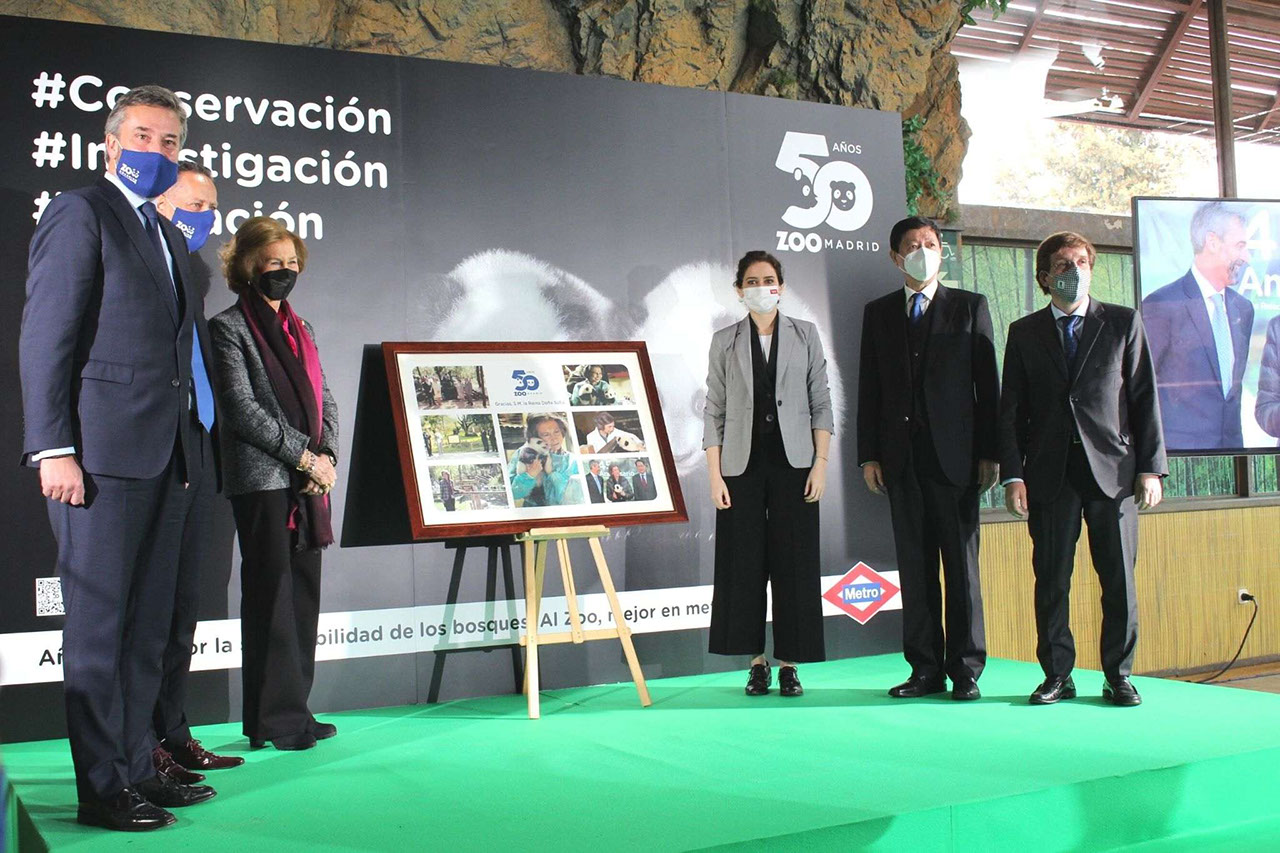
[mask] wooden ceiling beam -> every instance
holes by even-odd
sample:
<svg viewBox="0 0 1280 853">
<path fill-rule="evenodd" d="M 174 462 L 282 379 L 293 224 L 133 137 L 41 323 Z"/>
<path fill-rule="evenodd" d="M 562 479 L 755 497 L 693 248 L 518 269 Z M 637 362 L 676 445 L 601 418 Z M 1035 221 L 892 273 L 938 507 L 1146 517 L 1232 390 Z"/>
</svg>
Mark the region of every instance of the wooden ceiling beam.
<svg viewBox="0 0 1280 853">
<path fill-rule="evenodd" d="M 1160 56 L 1152 67 L 1127 113 L 1128 117 L 1132 118 L 1140 115 L 1156 86 L 1196 15 L 1202 10 L 1204 0 L 1191 0 L 1182 16 L 1171 29 Z"/>
</svg>

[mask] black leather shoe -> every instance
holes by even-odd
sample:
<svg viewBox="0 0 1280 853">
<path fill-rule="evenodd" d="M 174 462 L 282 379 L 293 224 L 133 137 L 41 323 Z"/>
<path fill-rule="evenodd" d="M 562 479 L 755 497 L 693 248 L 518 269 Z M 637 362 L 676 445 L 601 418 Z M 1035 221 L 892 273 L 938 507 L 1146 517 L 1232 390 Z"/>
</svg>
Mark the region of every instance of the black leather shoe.
<svg viewBox="0 0 1280 853">
<path fill-rule="evenodd" d="M 337 729 L 336 725 L 328 723 L 323 723 L 313 718 L 308 725 L 307 732 L 317 740 L 321 740 L 334 737 L 337 733 Z"/>
<path fill-rule="evenodd" d="M 969 678 L 968 679 L 952 680 L 952 699 L 959 701 L 969 701 L 981 698 L 981 694 L 975 679 Z"/>
<path fill-rule="evenodd" d="M 1142 700 L 1140 695 L 1130 682 L 1127 676 L 1114 681 L 1108 679 L 1104 685 L 1102 695 L 1111 704 L 1123 707 L 1130 707 L 1140 705 Z"/>
<path fill-rule="evenodd" d="M 788 697 L 802 696 L 804 692 L 795 666 L 782 666 L 779 670 L 779 691 L 781 696 Z"/>
<path fill-rule="evenodd" d="M 764 695 L 768 693 L 771 685 L 771 670 L 768 663 L 752 665 L 749 672 L 749 678 L 745 690 L 746 694 L 752 696 Z"/>
<path fill-rule="evenodd" d="M 176 763 L 189 770 L 211 770 L 226 769 L 242 765 L 244 761 L 244 757 L 217 755 L 204 748 L 197 739 L 189 739 L 184 744 L 166 740 L 163 745 L 173 757 Z"/>
<path fill-rule="evenodd" d="M 148 831 L 172 825 L 177 820 L 171 813 L 149 802 L 133 788 L 125 788 L 109 801 L 81 801 L 78 808 L 77 821 L 82 824 L 120 831 Z"/>
<path fill-rule="evenodd" d="M 297 751 L 309 749 L 315 746 L 317 740 L 315 736 L 308 732 L 290 735 L 269 739 L 274 749 L 285 751 Z M 250 747 L 256 749 L 265 747 L 267 741 L 250 738 Z"/>
<path fill-rule="evenodd" d="M 197 786 L 181 784 L 164 774 L 158 774 L 152 778 L 139 783 L 135 786 L 136 790 L 152 804 L 166 809 L 190 806 L 209 800 L 217 794 L 212 787 L 201 785 Z"/>
<path fill-rule="evenodd" d="M 1047 705 L 1056 703 L 1060 700 L 1073 699 L 1077 697 L 1077 691 L 1072 678 L 1068 676 L 1046 678 L 1029 697 L 1030 704 L 1037 705 Z"/>
<path fill-rule="evenodd" d="M 888 691 L 889 695 L 894 698 L 917 698 L 947 691 L 945 678 L 939 676 L 929 677 L 912 675 L 907 681 L 895 686 Z"/>
<path fill-rule="evenodd" d="M 157 773 L 166 775 L 180 784 L 191 785 L 204 781 L 204 775 L 187 769 L 179 764 L 169 752 L 161 746 L 155 746 L 152 751 L 152 758 L 153 766 Z"/>
</svg>

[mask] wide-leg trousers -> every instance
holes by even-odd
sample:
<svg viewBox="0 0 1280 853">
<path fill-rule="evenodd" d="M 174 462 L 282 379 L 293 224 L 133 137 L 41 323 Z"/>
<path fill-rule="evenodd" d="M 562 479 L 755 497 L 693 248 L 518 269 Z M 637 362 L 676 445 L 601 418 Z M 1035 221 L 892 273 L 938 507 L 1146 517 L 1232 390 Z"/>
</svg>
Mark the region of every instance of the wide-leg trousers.
<svg viewBox="0 0 1280 853">
<path fill-rule="evenodd" d="M 764 652 L 768 586 L 773 590 L 773 654 L 777 659 L 796 663 L 825 660 L 820 573 L 819 504 L 804 502 L 804 491 L 810 469 L 790 466 L 780 437 L 776 432 L 756 442 L 744 474 L 725 478 L 732 506 L 717 511 L 714 584 L 709 649 L 714 654 L 755 656 Z"/>
<path fill-rule="evenodd" d="M 231 497 L 241 551 L 241 606 L 243 705 L 243 732 L 252 739 L 263 740 L 304 733 L 312 720 L 307 701 L 313 682 L 320 598 L 321 554 L 319 549 L 294 550 L 294 532 L 288 529 L 290 502 L 287 488 L 250 493 Z"/>
</svg>

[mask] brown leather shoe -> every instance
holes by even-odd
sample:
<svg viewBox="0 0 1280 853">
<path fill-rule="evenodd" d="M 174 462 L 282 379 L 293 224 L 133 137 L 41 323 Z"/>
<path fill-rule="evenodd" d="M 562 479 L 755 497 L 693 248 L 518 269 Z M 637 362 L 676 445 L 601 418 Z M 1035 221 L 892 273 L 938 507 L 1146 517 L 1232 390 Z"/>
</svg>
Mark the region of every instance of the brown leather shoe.
<svg viewBox="0 0 1280 853">
<path fill-rule="evenodd" d="M 167 741 L 163 744 L 177 763 L 190 770 L 211 770 L 226 769 L 239 766 L 244 763 L 244 758 L 239 756 L 224 756 L 215 754 L 203 748 L 199 741 L 191 738 L 184 743 L 175 743 Z"/>
<path fill-rule="evenodd" d="M 155 746 L 152 751 L 153 766 L 157 773 L 164 774 L 183 785 L 193 785 L 205 780 L 205 775 L 188 770 L 177 763 L 173 756 L 162 746 Z"/>
</svg>

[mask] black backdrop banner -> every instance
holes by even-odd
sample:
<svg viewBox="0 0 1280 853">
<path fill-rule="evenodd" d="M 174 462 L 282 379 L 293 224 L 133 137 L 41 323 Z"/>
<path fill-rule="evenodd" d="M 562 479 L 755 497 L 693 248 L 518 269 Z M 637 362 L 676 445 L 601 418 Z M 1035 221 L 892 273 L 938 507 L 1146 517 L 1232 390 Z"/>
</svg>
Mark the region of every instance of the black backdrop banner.
<svg viewBox="0 0 1280 853">
<path fill-rule="evenodd" d="M 865 492 L 854 456 L 855 391 L 862 306 L 902 281 L 887 258 L 887 231 L 905 211 L 898 114 L 566 75 L 0 17 L 0 113 L 8 118 L 0 138 L 0 266 L 7 274 L 0 310 L 0 388 L 6 403 L 0 423 L 0 455 L 15 466 L 0 482 L 3 575 L 0 579 L 0 735 L 8 740 L 61 735 L 59 604 L 53 543 L 35 470 L 17 468 L 22 446 L 17 354 L 28 242 L 50 196 L 92 182 L 104 170 L 103 125 L 111 102 L 130 86 L 154 82 L 175 90 L 191 110 L 186 154 L 214 170 L 222 215 L 201 256 L 213 280 L 205 308 L 210 316 L 233 301 L 217 273 L 216 249 L 248 215 L 274 215 L 307 240 L 311 258 L 291 301 L 312 322 L 342 417 L 343 455 L 334 511 L 346 545 L 326 552 L 314 707 L 325 710 L 398 704 L 511 690 L 509 655 L 452 655 L 446 668 L 438 651 L 508 643 L 523 600 L 486 603 L 484 550 L 466 559 L 456 603 L 447 602 L 454 552 L 439 544 L 361 546 L 358 518 L 377 518 L 369 506 L 349 508 L 350 454 L 365 346 L 385 340 L 645 340 L 691 518 L 688 524 L 614 530 L 606 546 L 648 677 L 736 668 L 744 663 L 705 654 L 715 529 L 700 441 L 707 350 L 712 332 L 744 315 L 731 286 L 735 259 L 749 249 L 770 249 L 784 262 L 787 286 L 782 311 L 817 322 L 825 342 L 838 415 L 827 496 L 822 504 L 822 548 L 829 657 L 894 651 L 900 644 L 900 604 L 886 502 Z M 201 612 L 190 713 L 197 723 L 236 718 L 239 704 L 238 561 L 228 507 L 222 507 L 217 552 L 203 555 Z M 544 660 L 544 683 L 552 687 L 629 679 L 618 648 L 574 648 Z M 583 585 L 584 612 L 605 611 L 598 589 Z"/>
</svg>

